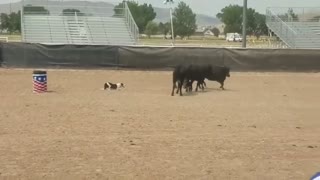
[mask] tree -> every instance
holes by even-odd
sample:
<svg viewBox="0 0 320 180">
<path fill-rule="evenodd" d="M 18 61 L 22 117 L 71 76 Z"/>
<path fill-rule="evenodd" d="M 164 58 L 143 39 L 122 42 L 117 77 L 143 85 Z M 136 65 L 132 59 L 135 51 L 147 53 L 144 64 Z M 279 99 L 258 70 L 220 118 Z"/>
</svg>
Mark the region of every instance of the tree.
<svg viewBox="0 0 320 180">
<path fill-rule="evenodd" d="M 278 15 L 279 18 L 284 21 L 286 22 L 290 21 L 288 22 L 294 21 L 298 21 L 299 19 L 298 20 L 298 15 L 294 13 L 293 9 L 291 8 L 289 8 L 287 12 L 288 13 Z"/>
<path fill-rule="evenodd" d="M 149 21 L 146 27 L 145 32 L 148 36 L 148 38 L 152 37 L 150 36 L 156 34 L 158 30 L 158 26 L 157 23 L 153 22 L 154 21 Z"/>
<path fill-rule="evenodd" d="M 247 34 L 249 35 L 253 35 L 256 30 L 257 26 L 257 23 L 255 19 L 255 13 L 256 13 L 254 9 L 250 8 L 248 8 L 247 11 Z M 243 18 L 242 17 L 244 15 L 241 15 L 241 21 L 241 23 Z M 242 22 L 241 24 L 241 32 L 242 30 Z"/>
<path fill-rule="evenodd" d="M 62 15 L 69 16 L 74 16 L 76 14 L 78 16 L 82 16 L 86 15 L 79 10 L 77 9 L 63 9 L 62 13 L 64 14 Z"/>
<path fill-rule="evenodd" d="M 174 31 L 175 36 L 179 35 L 181 38 L 182 39 L 187 36 L 188 37 L 195 33 L 197 27 L 196 24 L 196 14 L 194 14 L 192 10 L 185 2 L 181 1 L 180 1 L 178 5 L 178 7 L 176 7 L 173 13 L 173 17 Z"/>
<path fill-rule="evenodd" d="M 145 28 L 149 21 L 153 21 L 155 19 L 156 15 L 153 8 L 151 4 L 146 4 L 140 5 L 136 2 L 132 1 L 128 1 L 127 3 L 131 13 L 139 29 L 139 30 L 140 33 L 144 32 Z M 115 12 L 114 16 L 122 16 L 124 13 L 124 6 L 123 2 L 114 7 L 114 12 Z"/>
<path fill-rule="evenodd" d="M 48 15 L 51 13 L 46 9 L 44 8 L 46 7 L 41 6 L 37 6 L 27 5 L 23 7 L 23 10 L 25 14 L 31 14 L 44 15 Z"/>
<path fill-rule="evenodd" d="M 9 18 L 8 31 L 11 33 L 17 32 L 21 32 L 21 13 L 19 10 L 18 13 L 12 12 L 13 13 L 9 14 Z"/>
<path fill-rule="evenodd" d="M 114 15 L 113 15 L 114 17 L 119 16 L 123 16 L 124 14 L 124 9 L 125 5 L 124 7 L 124 2 L 122 2 L 120 3 L 114 7 L 113 12 L 114 10 Z M 129 9 L 133 9 L 132 8 L 133 5 L 138 6 L 138 4 L 136 2 L 132 1 L 127 1 L 127 3 L 129 7 Z"/>
<path fill-rule="evenodd" d="M 262 35 L 266 35 L 268 32 L 268 28 L 266 24 L 266 16 L 262 14 L 256 13 L 255 12 L 254 16 L 256 24 L 256 29 L 254 31 L 255 36 L 259 39 L 260 36 Z"/>
<path fill-rule="evenodd" d="M 313 22 L 320 22 L 320 16 L 315 16 L 310 20 Z"/>
<path fill-rule="evenodd" d="M 0 29 L 1 31 L 6 30 L 10 33 L 19 32 L 21 32 L 21 13 L 19 10 L 18 13 L 14 12 L 13 12 L 8 15 L 3 13 L 2 12 L 0 16 L 1 22 Z"/>
<path fill-rule="evenodd" d="M 220 33 L 220 30 L 218 28 L 214 27 L 211 31 L 213 32 L 214 36 L 218 37 Z"/>
<path fill-rule="evenodd" d="M 225 24 L 224 34 L 231 32 L 241 32 L 242 16 L 242 7 L 241 7 L 238 5 L 230 5 L 228 6 L 223 8 L 220 13 L 219 12 L 216 16 L 219 20 Z"/>
<path fill-rule="evenodd" d="M 166 39 L 166 37 L 170 30 L 171 26 L 171 24 L 169 22 L 165 23 L 160 22 L 158 28 L 159 32 L 162 34 L 164 34 L 164 38 Z"/>
<path fill-rule="evenodd" d="M 173 0 L 167 0 L 163 1 L 166 3 L 173 3 Z"/>
<path fill-rule="evenodd" d="M 242 32 L 243 9 L 242 6 L 236 5 L 229 5 L 221 10 L 221 12 L 216 15 L 221 21 L 225 24 L 224 33 L 231 33 L 236 32 L 238 33 Z M 247 34 L 249 35 L 258 34 L 266 34 L 267 32 L 267 28 L 265 19 L 265 15 L 260 14 L 256 12 L 255 11 L 254 9 L 250 8 L 248 8 L 247 13 Z"/>
<path fill-rule="evenodd" d="M 9 26 L 9 16 L 7 14 L 3 13 L 1 13 L 0 18 L 0 22 L 1 22 L 0 26 L 0 30 L 3 31 L 3 30 L 7 30 Z"/>
</svg>

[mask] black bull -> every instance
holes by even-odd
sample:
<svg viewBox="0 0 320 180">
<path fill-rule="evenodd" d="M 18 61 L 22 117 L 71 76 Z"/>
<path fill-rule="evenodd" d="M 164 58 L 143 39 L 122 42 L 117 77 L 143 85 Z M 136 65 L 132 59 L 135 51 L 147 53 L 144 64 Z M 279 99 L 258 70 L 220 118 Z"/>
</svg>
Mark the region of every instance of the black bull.
<svg viewBox="0 0 320 180">
<path fill-rule="evenodd" d="M 177 94 L 180 90 L 180 96 L 182 96 L 182 86 L 185 81 L 196 81 L 198 82 L 197 87 L 201 81 L 202 82 L 203 82 L 205 78 L 212 81 L 216 81 L 220 83 L 221 84 L 220 88 L 224 89 L 224 82 L 226 78 L 226 77 L 230 77 L 230 69 L 227 67 L 223 66 L 203 65 L 180 65 L 176 67 L 175 68 L 173 72 L 173 86 L 171 95 L 174 96 L 174 91 L 176 87 L 177 89 Z M 178 83 L 178 88 L 176 85 L 176 83 Z"/>
</svg>

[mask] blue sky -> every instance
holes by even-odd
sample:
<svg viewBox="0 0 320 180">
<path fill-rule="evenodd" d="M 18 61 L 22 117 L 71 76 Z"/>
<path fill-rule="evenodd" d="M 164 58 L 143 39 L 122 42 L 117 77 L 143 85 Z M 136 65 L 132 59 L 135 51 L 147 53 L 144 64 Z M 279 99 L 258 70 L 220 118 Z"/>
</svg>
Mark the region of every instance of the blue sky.
<svg viewBox="0 0 320 180">
<path fill-rule="evenodd" d="M 248 6 L 253 8 L 257 10 L 257 11 L 261 13 L 265 13 L 266 9 L 266 7 L 319 7 L 319 14 L 320 12 L 320 0 L 248 0 Z M 212 16 L 214 16 L 224 7 L 230 4 L 237 4 L 242 5 L 243 1 L 244 0 L 176 0 L 176 5 L 179 1 L 183 1 L 190 5 L 195 12 Z M 141 3 L 149 3 L 157 7 L 169 7 L 163 4 L 163 0 L 135 0 Z M 87 0 L 90 1 L 97 1 L 116 2 L 120 2 L 123 0 Z M 19 0 L 0 0 L 0 3 L 16 2 Z"/>
</svg>

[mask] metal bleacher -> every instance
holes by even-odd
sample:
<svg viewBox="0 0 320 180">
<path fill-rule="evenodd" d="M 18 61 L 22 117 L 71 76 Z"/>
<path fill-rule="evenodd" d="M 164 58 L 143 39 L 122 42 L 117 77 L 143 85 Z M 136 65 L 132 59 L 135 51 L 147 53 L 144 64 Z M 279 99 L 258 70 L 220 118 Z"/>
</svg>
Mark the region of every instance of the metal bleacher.
<svg viewBox="0 0 320 180">
<path fill-rule="evenodd" d="M 41 4 L 31 4 L 24 3 L 22 10 L 22 38 L 24 42 L 50 44 L 77 44 L 100 45 L 135 45 L 138 43 L 139 31 L 135 22 L 126 3 L 125 2 L 124 7 L 119 10 L 117 14 L 114 13 L 114 8 L 109 6 L 103 7 L 105 6 L 94 7 L 90 7 L 87 5 L 82 5 L 69 7 L 63 4 L 63 1 L 50 1 L 50 3 L 47 2 L 45 5 Z M 62 11 L 69 8 L 69 12 L 64 12 Z M 40 12 L 38 8 L 42 9 Z"/>
<path fill-rule="evenodd" d="M 267 16 L 266 20 L 268 28 L 280 39 L 290 48 L 299 48 L 316 49 L 320 49 L 320 8 L 290 8 L 291 12 L 295 13 L 295 17 L 292 17 L 281 8 L 267 8 Z M 285 9 L 288 10 L 289 8 Z"/>
</svg>

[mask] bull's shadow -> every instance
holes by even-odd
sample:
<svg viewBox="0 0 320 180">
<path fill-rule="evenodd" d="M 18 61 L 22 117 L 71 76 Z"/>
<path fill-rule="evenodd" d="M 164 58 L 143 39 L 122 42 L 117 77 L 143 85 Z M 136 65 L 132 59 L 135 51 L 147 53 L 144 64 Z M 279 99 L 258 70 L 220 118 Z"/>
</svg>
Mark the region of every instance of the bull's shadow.
<svg viewBox="0 0 320 180">
<path fill-rule="evenodd" d="M 200 89 L 197 90 L 199 91 L 195 91 L 194 89 L 190 92 L 183 91 L 183 96 L 194 96 L 198 95 L 202 93 L 207 93 L 218 90 L 216 89 L 211 89 L 205 88 L 204 90 Z"/>
<path fill-rule="evenodd" d="M 201 89 L 197 91 L 194 90 L 190 92 L 187 92 L 183 91 L 183 96 L 196 96 L 203 93 L 219 92 L 221 92 L 222 93 L 228 91 L 226 92 L 230 91 L 228 92 L 232 91 L 236 91 L 237 90 L 230 89 L 226 89 L 226 88 L 223 90 L 218 87 L 216 88 L 212 88 L 208 87 L 204 89 L 204 91 L 201 90 Z M 177 95 L 179 96 L 179 94 L 174 94 Z"/>
<path fill-rule="evenodd" d="M 191 92 L 183 92 L 183 96 L 194 96 L 198 95 L 198 92 L 193 91 Z M 178 95 L 179 95 L 179 94 L 178 93 Z"/>
<path fill-rule="evenodd" d="M 219 92 L 230 91 L 237 91 L 237 90 L 226 88 L 223 90 L 221 88 L 217 87 L 209 87 L 205 88 L 205 92 L 207 90 L 209 92 L 216 91 L 214 92 L 221 91 Z"/>
</svg>

